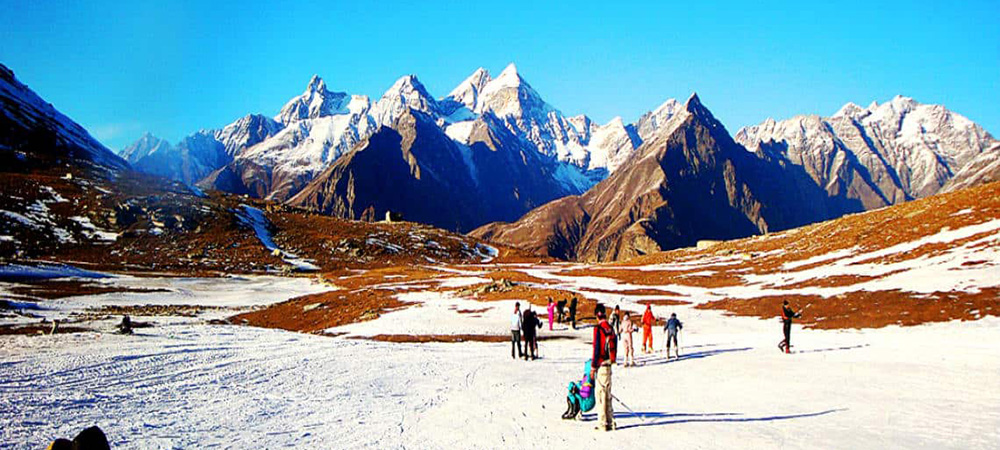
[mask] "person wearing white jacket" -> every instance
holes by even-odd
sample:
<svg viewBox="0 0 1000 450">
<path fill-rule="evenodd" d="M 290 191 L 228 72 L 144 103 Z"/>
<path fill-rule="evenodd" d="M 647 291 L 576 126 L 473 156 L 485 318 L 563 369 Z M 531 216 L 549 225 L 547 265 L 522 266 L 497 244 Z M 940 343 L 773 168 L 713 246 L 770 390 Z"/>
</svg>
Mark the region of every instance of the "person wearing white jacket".
<svg viewBox="0 0 1000 450">
<path fill-rule="evenodd" d="M 522 319 L 519 304 L 519 302 L 515 302 L 515 308 L 510 320 L 510 329 L 512 337 L 512 347 L 511 352 L 512 358 L 519 358 L 522 356 L 521 337 Z M 515 357 L 515 347 L 517 350 L 517 354 Z"/>
</svg>

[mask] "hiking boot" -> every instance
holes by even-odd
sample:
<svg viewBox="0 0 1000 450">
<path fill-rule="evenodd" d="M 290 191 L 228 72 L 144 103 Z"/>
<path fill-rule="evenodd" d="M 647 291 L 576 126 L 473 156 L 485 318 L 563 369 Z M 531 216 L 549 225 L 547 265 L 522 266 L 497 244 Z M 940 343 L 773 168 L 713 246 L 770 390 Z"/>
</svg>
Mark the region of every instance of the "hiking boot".
<svg viewBox="0 0 1000 450">
<path fill-rule="evenodd" d="M 577 412 L 575 407 L 575 403 L 568 398 L 567 399 L 567 410 L 563 413 L 562 418 L 565 420 L 573 419 L 576 415 Z"/>
</svg>

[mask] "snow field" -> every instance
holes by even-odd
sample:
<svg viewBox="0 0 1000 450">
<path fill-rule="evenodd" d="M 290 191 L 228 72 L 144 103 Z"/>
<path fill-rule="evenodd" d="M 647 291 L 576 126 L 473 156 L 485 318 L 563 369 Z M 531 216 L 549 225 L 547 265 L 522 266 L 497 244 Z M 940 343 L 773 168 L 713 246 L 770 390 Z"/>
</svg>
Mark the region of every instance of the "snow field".
<svg viewBox="0 0 1000 450">
<path fill-rule="evenodd" d="M 68 436 L 91 424 L 101 425 L 117 448 L 269 447 L 376 448 L 573 448 L 592 445 L 646 448 L 665 442 L 681 448 L 992 448 L 1000 437 L 1000 319 L 854 331 L 793 330 L 794 355 L 778 353 L 779 321 L 726 317 L 716 311 L 653 306 L 657 316 L 676 311 L 686 327 L 681 334 L 682 358 L 666 360 L 662 353 L 638 356 L 641 367 L 614 369 L 613 393 L 639 414 L 637 418 L 616 402 L 617 432 L 594 432 L 592 412 L 584 423 L 561 420 L 566 384 L 582 376 L 591 327 L 574 331 L 559 323 L 555 332 L 575 339 L 540 342 L 541 360 L 510 360 L 510 343 L 399 344 L 326 337 L 238 326 L 215 326 L 189 320 L 139 330 L 136 336 L 91 333 L 49 336 L 0 336 L 0 448 L 38 448 L 56 436 Z M 512 301 L 482 303 L 429 292 L 404 293 L 423 304 L 382 315 L 378 320 L 332 329 L 358 335 L 385 333 L 506 333 Z M 165 304 L 186 296 L 192 304 L 241 304 L 239 299 L 281 300 L 312 288 L 305 279 L 259 278 L 247 279 L 133 281 L 146 287 L 162 283 L 179 292 Z M 109 294 L 65 301 L 69 304 L 141 304 L 153 294 Z M 451 308 L 490 309 L 478 315 L 458 314 Z M 663 349 L 662 330 L 654 329 L 654 346 Z M 622 304 L 633 310 L 635 297 Z"/>
</svg>

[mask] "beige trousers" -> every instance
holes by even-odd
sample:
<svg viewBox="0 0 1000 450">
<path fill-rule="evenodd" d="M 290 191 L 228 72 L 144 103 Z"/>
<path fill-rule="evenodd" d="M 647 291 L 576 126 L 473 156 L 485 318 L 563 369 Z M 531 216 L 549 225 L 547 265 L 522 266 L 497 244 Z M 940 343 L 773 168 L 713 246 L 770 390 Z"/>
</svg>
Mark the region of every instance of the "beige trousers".
<svg viewBox="0 0 1000 450">
<path fill-rule="evenodd" d="M 600 366 L 598 370 L 595 382 L 597 386 L 596 403 L 598 418 L 598 426 L 612 427 L 613 423 L 613 413 L 611 393 L 611 388 L 612 366 L 610 361 L 604 361 Z"/>
</svg>

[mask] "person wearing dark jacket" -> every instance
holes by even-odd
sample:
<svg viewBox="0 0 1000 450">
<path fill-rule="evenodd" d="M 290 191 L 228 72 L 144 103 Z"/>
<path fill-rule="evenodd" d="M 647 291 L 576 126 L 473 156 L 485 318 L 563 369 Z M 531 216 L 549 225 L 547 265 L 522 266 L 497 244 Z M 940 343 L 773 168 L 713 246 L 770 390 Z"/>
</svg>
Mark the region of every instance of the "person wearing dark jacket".
<svg viewBox="0 0 1000 450">
<path fill-rule="evenodd" d="M 529 354 L 532 360 L 537 359 L 537 329 L 541 328 L 542 324 L 535 313 L 529 305 L 523 313 L 522 326 L 525 344 L 524 360 L 528 360 Z"/>
<path fill-rule="evenodd" d="M 576 320 L 577 300 L 576 296 L 573 296 L 570 303 L 569 308 L 569 318 L 571 322 L 572 327 L 575 331 L 576 327 Z"/>
<path fill-rule="evenodd" d="M 667 336 L 666 341 L 666 348 L 667 358 L 670 358 L 671 341 L 672 341 L 676 350 L 676 355 L 679 359 L 679 354 L 678 333 L 683 327 L 682 323 L 677 318 L 675 313 L 671 313 L 670 319 L 665 323 L 664 330 Z"/>
<path fill-rule="evenodd" d="M 781 315 L 782 318 L 784 339 L 778 344 L 779 350 L 783 350 L 786 354 L 790 353 L 790 335 L 793 318 L 801 318 L 801 313 L 792 310 L 787 300 L 784 300 Z"/>
<path fill-rule="evenodd" d="M 595 429 L 609 431 L 615 428 L 615 423 L 613 417 L 611 390 L 612 368 L 616 360 L 617 342 L 611 326 L 607 321 L 604 306 L 599 304 L 595 309 L 595 315 L 599 321 L 594 330 L 592 356 L 592 370 L 596 372 L 595 382 L 596 386 L 596 399 L 598 411 L 598 423 Z"/>
</svg>

